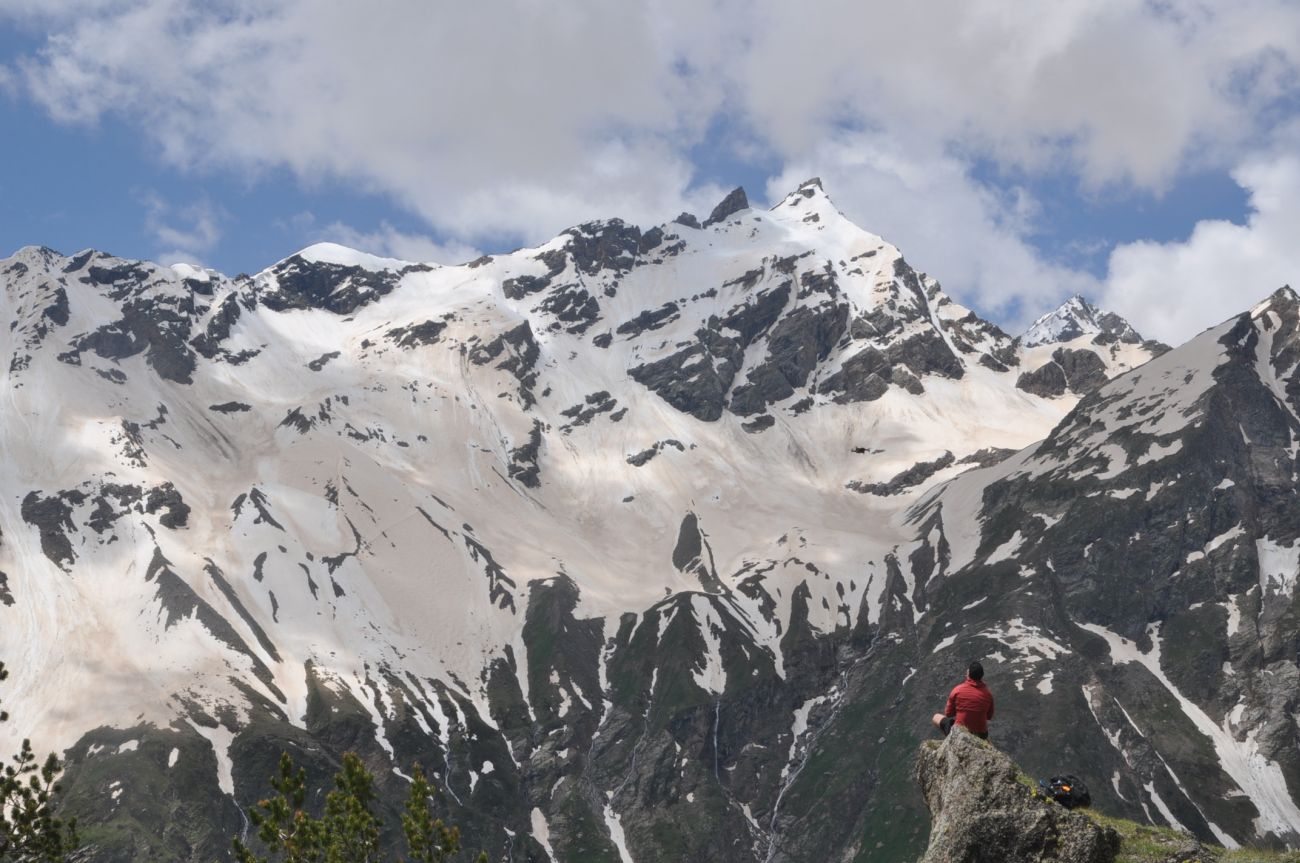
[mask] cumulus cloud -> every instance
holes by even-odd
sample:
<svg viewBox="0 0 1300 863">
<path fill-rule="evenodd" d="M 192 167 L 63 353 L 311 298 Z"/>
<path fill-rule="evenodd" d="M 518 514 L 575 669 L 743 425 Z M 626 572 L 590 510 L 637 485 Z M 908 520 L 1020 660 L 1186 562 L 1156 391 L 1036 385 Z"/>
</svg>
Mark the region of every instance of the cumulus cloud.
<svg viewBox="0 0 1300 863">
<path fill-rule="evenodd" d="M 1067 162 L 1094 185 L 1129 181 L 1153 188 L 1163 185 L 1187 158 L 1220 158 L 1260 132 L 1260 110 L 1278 97 L 1300 61 L 1300 10 L 1292 4 L 1259 0 L 1228 4 L 1164 4 L 1130 0 L 1075 0 L 1046 4 L 1016 4 L 993 0 L 956 0 L 919 4 L 832 0 L 812 5 L 771 2 L 736 75 L 752 121 L 784 152 L 804 150 L 837 121 L 948 143 L 960 150 L 1032 169 L 1052 169 Z"/>
<path fill-rule="evenodd" d="M 153 191 L 144 191 L 138 195 L 146 210 L 145 228 L 160 250 L 155 256 L 159 262 L 168 265 L 175 263 L 200 264 L 203 256 L 217 244 L 222 235 L 220 224 L 224 214 L 206 198 L 182 205 L 172 204 Z"/>
<path fill-rule="evenodd" d="M 1236 180 L 1250 192 L 1251 215 L 1243 225 L 1221 220 L 1200 221 L 1185 241 L 1165 243 L 1138 242 L 1121 245 L 1111 253 L 1109 272 L 1101 297 L 1102 303 L 1137 323 L 1144 335 L 1175 344 L 1244 310 L 1286 283 L 1295 285 L 1300 274 L 1300 247 L 1295 242 L 1300 233 L 1300 157 L 1281 156 L 1251 160 L 1233 172 Z"/>
<path fill-rule="evenodd" d="M 691 85 L 673 69 L 676 58 L 653 22 L 630 20 L 624 7 L 595 1 L 557 6 L 524 0 L 495 4 L 376 3 L 241 0 L 217 4 L 156 0 L 114 4 L 101 12 L 72 15 L 53 28 L 47 48 L 20 64 L 29 94 L 61 121 L 92 123 L 107 115 L 127 116 L 151 137 L 169 163 L 188 168 L 223 167 L 251 173 L 288 167 L 306 186 L 337 179 L 391 196 L 441 231 L 464 238 L 493 233 L 538 239 L 560 227 L 615 209 L 632 219 L 650 221 L 683 204 L 692 169 L 676 142 L 694 139 L 709 113 L 708 86 Z"/>
<path fill-rule="evenodd" d="M 384 195 L 423 220 L 438 238 L 476 247 L 541 241 L 577 221 L 616 215 L 644 224 L 668 219 L 684 208 L 703 213 L 725 192 L 726 178 L 698 176 L 695 148 L 720 146 L 734 162 L 777 167 L 768 189 L 777 197 L 802 173 L 824 173 L 836 202 L 874 231 L 887 235 L 951 286 L 989 308 L 1014 310 L 1025 298 L 1055 298 L 1089 285 L 1088 278 L 1044 261 L 1027 239 L 1035 218 L 1032 196 L 978 182 L 972 166 L 993 164 L 1007 176 L 1070 176 L 1088 189 L 1139 188 L 1157 193 L 1190 167 L 1220 169 L 1240 163 L 1271 136 L 1277 106 L 1295 95 L 1300 74 L 1300 6 L 1285 0 L 1171 3 L 1142 0 L 1068 0 L 1047 4 L 952 0 L 921 4 L 851 0 L 661 0 L 645 4 L 512 0 L 490 3 L 316 0 L 13 0 L 0 15 L 49 34 L 43 48 L 12 63 L 5 74 L 16 88 L 63 122 L 92 124 L 109 115 L 138 127 L 168 163 L 184 170 L 234 172 L 250 177 L 287 168 L 306 187 L 339 182 Z M 1116 255 L 1117 277 L 1139 253 L 1136 248 Z"/>
<path fill-rule="evenodd" d="M 315 241 L 336 243 L 380 256 L 415 262 L 446 264 L 456 264 L 472 261 L 484 253 L 476 247 L 455 241 L 441 242 L 427 235 L 401 231 L 385 222 L 373 231 L 360 230 L 340 222 L 334 222 L 317 229 L 308 231 Z"/>
</svg>

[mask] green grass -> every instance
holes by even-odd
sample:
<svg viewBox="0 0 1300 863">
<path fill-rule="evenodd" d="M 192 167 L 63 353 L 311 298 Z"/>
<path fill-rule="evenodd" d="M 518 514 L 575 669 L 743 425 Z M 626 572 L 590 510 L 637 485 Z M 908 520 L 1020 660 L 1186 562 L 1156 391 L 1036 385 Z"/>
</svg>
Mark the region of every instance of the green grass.
<svg viewBox="0 0 1300 863">
<path fill-rule="evenodd" d="M 1103 827 L 1111 827 L 1120 835 L 1122 844 L 1115 863 L 1163 863 L 1178 852 L 1199 848 L 1205 852 L 1203 857 L 1192 857 L 1192 863 L 1300 863 L 1300 852 L 1282 852 L 1248 848 L 1235 850 L 1228 850 L 1216 845 L 1198 844 L 1192 837 L 1170 828 L 1147 825 L 1105 815 L 1090 808 L 1078 810 Z M 1037 782 L 1017 770 L 1016 782 L 1037 793 Z"/>
<path fill-rule="evenodd" d="M 1185 834 L 1169 828 L 1146 825 L 1105 815 L 1091 809 L 1079 809 L 1100 825 L 1112 827 L 1121 835 L 1122 844 L 1115 863 L 1162 863 L 1181 850 L 1196 848 L 1195 840 Z M 1192 859 L 1207 863 L 1300 863 L 1300 852 L 1281 852 L 1252 849 L 1227 850 L 1215 845 L 1200 845 L 1205 856 Z"/>
</svg>

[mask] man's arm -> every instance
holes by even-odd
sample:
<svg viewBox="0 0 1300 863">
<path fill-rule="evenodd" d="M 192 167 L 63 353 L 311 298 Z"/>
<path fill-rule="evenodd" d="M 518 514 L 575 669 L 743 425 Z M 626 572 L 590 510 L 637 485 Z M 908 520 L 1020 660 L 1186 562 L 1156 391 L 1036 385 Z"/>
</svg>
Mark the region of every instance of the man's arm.
<svg viewBox="0 0 1300 863">
<path fill-rule="evenodd" d="M 950 717 L 955 717 L 957 714 L 956 699 L 956 688 L 950 692 L 946 705 L 944 715 Z"/>
</svg>

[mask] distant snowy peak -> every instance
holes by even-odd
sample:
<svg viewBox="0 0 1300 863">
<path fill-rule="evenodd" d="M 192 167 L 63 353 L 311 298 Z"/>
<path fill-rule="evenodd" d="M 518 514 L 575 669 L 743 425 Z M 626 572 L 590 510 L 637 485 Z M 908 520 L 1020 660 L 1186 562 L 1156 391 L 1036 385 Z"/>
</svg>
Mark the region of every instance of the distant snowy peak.
<svg viewBox="0 0 1300 863">
<path fill-rule="evenodd" d="M 352 267 L 359 267 L 370 270 L 390 270 L 399 271 L 411 266 L 413 262 L 373 255 L 331 242 L 321 242 L 303 249 L 294 256 L 302 259 L 307 262 Z"/>
<path fill-rule="evenodd" d="M 1099 344 L 1119 342 L 1127 344 L 1141 344 L 1144 340 L 1130 324 L 1118 315 L 1098 309 L 1081 296 L 1075 295 L 1055 310 L 1039 318 L 1021 337 L 1021 344 L 1026 348 L 1049 344 L 1058 344 L 1072 341 L 1082 336 L 1094 336 L 1093 341 Z"/>
<path fill-rule="evenodd" d="M 1145 340 L 1129 323 L 1116 314 L 1099 309 L 1077 294 L 1052 312 L 1041 317 L 1018 339 L 1021 364 L 1025 371 L 1017 381 L 1017 388 L 1047 398 L 1084 395 L 1098 388 L 1108 380 L 1131 370 L 1168 351 L 1168 347 L 1156 341 Z"/>
</svg>

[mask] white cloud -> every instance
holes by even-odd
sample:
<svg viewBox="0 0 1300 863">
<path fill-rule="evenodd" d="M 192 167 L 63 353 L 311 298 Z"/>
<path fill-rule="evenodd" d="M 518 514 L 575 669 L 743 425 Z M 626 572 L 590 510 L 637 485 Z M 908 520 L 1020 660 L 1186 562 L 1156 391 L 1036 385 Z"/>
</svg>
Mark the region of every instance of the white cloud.
<svg viewBox="0 0 1300 863">
<path fill-rule="evenodd" d="M 428 236 L 400 231 L 387 223 L 382 223 L 378 229 L 373 231 L 363 231 L 339 222 L 335 222 L 309 233 L 315 241 L 336 243 L 378 256 L 414 262 L 452 264 L 468 262 L 483 255 L 482 251 L 472 246 L 457 241 L 439 242 Z"/>
<path fill-rule="evenodd" d="M 688 85 L 673 69 L 676 57 L 649 13 L 639 22 L 622 5 L 591 1 L 561 6 L 524 0 L 498 4 L 379 3 L 242 0 L 209 6 L 175 0 L 119 4 L 106 12 L 70 16 L 55 27 L 46 50 L 20 65 L 30 94 L 59 120 L 92 123 L 108 113 L 128 117 L 156 142 L 168 162 L 189 168 L 230 167 L 250 173 L 287 166 L 306 186 L 339 178 L 391 196 L 443 233 L 468 238 L 492 234 L 539 240 L 568 224 L 617 212 L 632 220 L 653 221 L 682 208 L 692 168 L 676 143 L 692 140 L 708 114 L 707 86 Z"/>
<path fill-rule="evenodd" d="M 1250 193 L 1251 214 L 1244 225 L 1218 220 L 1200 221 L 1185 241 L 1165 243 L 1139 242 L 1122 245 L 1113 251 L 1101 303 L 1133 321 L 1144 335 L 1175 344 L 1246 309 L 1284 284 L 1300 284 L 1300 195 L 1300 157 L 1261 157 L 1247 162 L 1234 172 L 1235 179 Z"/>
<path fill-rule="evenodd" d="M 1158 188 L 1189 158 L 1219 158 L 1260 131 L 1260 113 L 1300 58 L 1300 7 L 1282 2 L 1156 4 L 1142 0 L 1085 0 L 1032 4 L 985 0 L 948 0 L 932 3 L 864 3 L 846 0 L 797 5 L 772 0 L 736 75 L 751 118 L 783 153 L 808 149 L 836 119 L 902 137 L 922 138 L 1032 169 L 1058 169 L 1062 162 L 1075 166 L 1092 185 L 1129 181 Z"/>
<path fill-rule="evenodd" d="M 173 205 L 154 192 L 148 191 L 138 195 L 146 208 L 145 229 L 162 250 L 154 256 L 161 263 L 168 265 L 175 263 L 200 264 L 204 254 L 212 250 L 221 238 L 221 212 L 204 198 L 182 206 Z"/>
<path fill-rule="evenodd" d="M 416 0 L 363 4 L 334 0 L 98 0 L 51 0 L 12 7 L 0 15 L 36 17 L 52 33 L 45 51 L 21 64 L 29 93 L 60 119 L 90 122 L 109 112 L 140 120 L 173 162 L 188 165 L 218 163 L 252 169 L 287 166 L 307 182 L 326 177 L 353 178 L 394 196 L 442 229 L 472 234 L 498 227 L 531 234 L 623 204 L 636 219 L 677 199 L 692 180 L 687 150 L 723 114 L 733 117 L 779 158 L 804 157 L 844 123 L 1041 169 L 1066 159 L 1095 184 L 1127 180 L 1155 186 L 1167 180 L 1188 157 L 1229 150 L 1258 130 L 1260 109 L 1283 91 L 1300 53 L 1300 8 L 1280 0 L 1170 6 L 1135 0 L 1086 0 L 1030 5 L 981 0 L 918 4 L 829 0 L 811 3 L 666 0 L 638 7 L 587 0 L 561 5 L 525 0 L 488 4 L 431 4 Z M 503 205 L 517 191 L 546 202 L 518 209 Z"/>
<path fill-rule="evenodd" d="M 5 74 L 30 98 L 65 123 L 94 123 L 108 115 L 135 125 L 174 167 L 248 175 L 288 169 L 306 187 L 338 181 L 388 196 L 451 242 L 474 246 L 543 241 L 571 223 L 616 215 L 644 224 L 668 219 L 684 208 L 704 214 L 726 189 L 701 185 L 692 157 L 712 129 L 732 158 L 778 167 L 774 196 L 806 173 L 824 174 L 833 198 L 865 226 L 887 236 L 963 296 L 991 311 L 1061 296 L 1092 284 L 1088 278 L 1044 261 L 1024 239 L 1038 214 L 1031 195 L 997 194 L 972 179 L 972 165 L 988 161 L 1016 176 L 1077 176 L 1086 187 L 1162 189 L 1188 167 L 1223 169 L 1268 145 L 1279 101 L 1294 96 L 1300 76 L 1300 6 L 1287 0 L 1168 3 L 1149 0 L 1077 0 L 1032 4 L 987 0 L 939 0 L 926 4 L 855 0 L 662 0 L 647 4 L 513 0 L 490 3 L 317 0 L 13 0 L 0 16 L 49 34 L 44 49 L 13 64 Z M 1116 252 L 1114 278 L 1135 282 L 1140 246 Z M 383 228 L 364 236 L 393 251 L 403 240 Z"/>
</svg>

